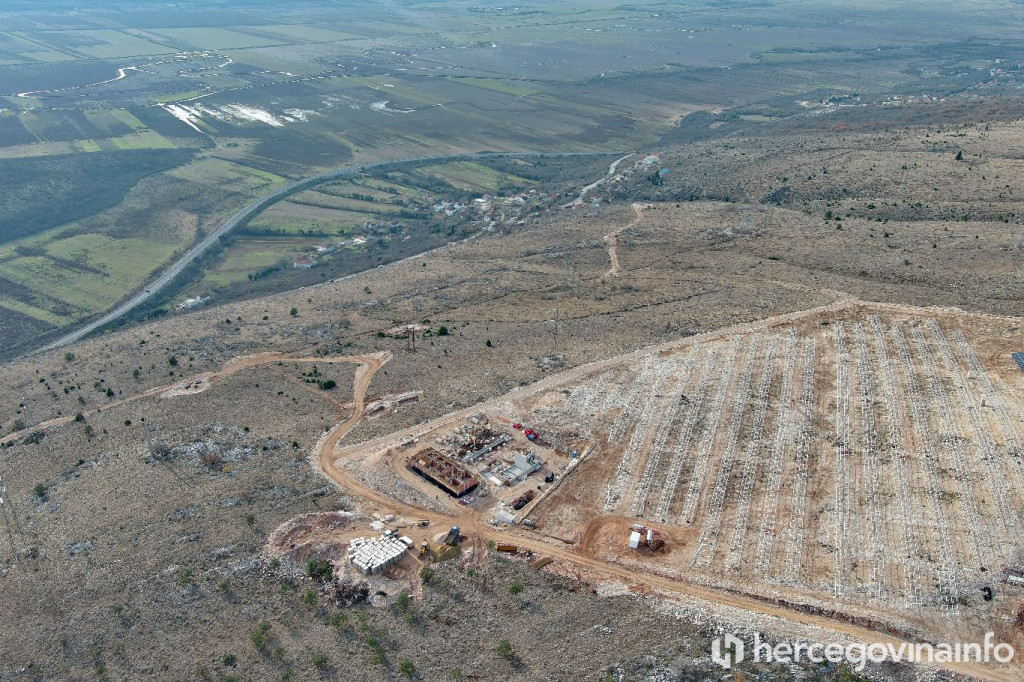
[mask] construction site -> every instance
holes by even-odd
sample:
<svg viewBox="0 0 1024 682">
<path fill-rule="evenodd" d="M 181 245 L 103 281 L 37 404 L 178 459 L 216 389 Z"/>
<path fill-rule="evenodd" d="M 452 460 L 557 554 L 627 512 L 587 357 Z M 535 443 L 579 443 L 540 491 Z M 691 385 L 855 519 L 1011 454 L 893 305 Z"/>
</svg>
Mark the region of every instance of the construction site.
<svg viewBox="0 0 1024 682">
<path fill-rule="evenodd" d="M 457 501 L 461 508 L 470 510 L 496 524 L 513 524 L 526 517 L 531 502 L 537 501 L 554 489 L 556 482 L 579 461 L 581 449 L 585 450 L 585 444 L 575 438 L 566 440 L 566 435 L 552 431 L 542 436 L 540 431 L 509 416 L 476 410 L 453 425 L 433 430 L 421 437 L 404 438 L 385 451 L 376 453 L 372 461 L 391 469 L 406 483 L 415 486 L 428 497 L 438 501 Z"/>
<path fill-rule="evenodd" d="M 691 338 L 557 375 L 511 395 L 387 438 L 346 449 L 368 467 L 390 466 L 469 527 L 505 529 L 503 551 L 557 554 L 750 597 L 815 613 L 830 613 L 917 637 L 960 637 L 992 629 L 1009 642 L 1020 635 L 1010 624 L 1024 597 L 1024 543 L 1020 542 L 1024 503 L 1024 456 L 1020 403 L 1024 375 L 1012 359 L 1014 319 L 870 304 L 843 303 Z"/>
</svg>

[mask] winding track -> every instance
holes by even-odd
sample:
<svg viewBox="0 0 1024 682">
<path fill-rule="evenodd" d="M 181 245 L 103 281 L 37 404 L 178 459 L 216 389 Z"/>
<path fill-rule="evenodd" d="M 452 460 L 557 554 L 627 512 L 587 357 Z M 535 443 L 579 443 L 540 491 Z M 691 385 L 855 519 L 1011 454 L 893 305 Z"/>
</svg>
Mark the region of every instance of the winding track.
<svg viewBox="0 0 1024 682">
<path fill-rule="evenodd" d="M 618 240 L 619 235 L 624 231 L 634 227 L 643 219 L 643 210 L 650 207 L 646 204 L 634 203 L 631 206 L 635 213 L 635 218 L 626 225 L 604 236 L 604 240 L 606 244 L 610 262 L 610 269 L 602 276 L 607 277 L 612 276 L 617 277 L 621 270 L 617 252 Z"/>
<path fill-rule="evenodd" d="M 165 288 L 193 261 L 200 257 L 218 242 L 219 238 L 268 207 L 289 196 L 324 182 L 351 177 L 363 172 L 390 166 L 494 158 L 562 158 L 600 156 L 608 156 L 609 152 L 486 152 L 469 154 L 419 157 L 384 161 L 372 164 L 348 166 L 298 180 L 288 184 L 248 204 L 195 245 L 137 292 L 100 317 L 26 354 L 25 357 L 59 348 L 79 340 L 106 325 L 113 323 L 154 296 Z"/>
</svg>

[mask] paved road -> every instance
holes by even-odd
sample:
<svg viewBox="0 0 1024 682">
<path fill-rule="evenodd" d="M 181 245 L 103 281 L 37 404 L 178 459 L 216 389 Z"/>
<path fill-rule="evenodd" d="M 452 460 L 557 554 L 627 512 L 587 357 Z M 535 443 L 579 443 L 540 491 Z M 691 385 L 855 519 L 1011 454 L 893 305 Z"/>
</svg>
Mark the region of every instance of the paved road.
<svg viewBox="0 0 1024 682">
<path fill-rule="evenodd" d="M 565 153 L 553 152 L 496 152 L 423 157 L 390 160 L 372 164 L 348 166 L 295 181 L 248 204 L 185 253 L 139 291 L 96 320 L 89 322 L 75 330 L 26 354 L 28 356 L 55 349 L 79 340 L 100 328 L 114 322 L 156 295 L 165 288 L 193 261 L 201 256 L 218 242 L 219 238 L 271 205 L 291 195 L 324 182 L 350 177 L 359 173 L 388 166 L 403 164 L 416 164 L 491 158 L 560 158 L 598 156 L 606 156 L 610 153 L 592 152 Z"/>
</svg>

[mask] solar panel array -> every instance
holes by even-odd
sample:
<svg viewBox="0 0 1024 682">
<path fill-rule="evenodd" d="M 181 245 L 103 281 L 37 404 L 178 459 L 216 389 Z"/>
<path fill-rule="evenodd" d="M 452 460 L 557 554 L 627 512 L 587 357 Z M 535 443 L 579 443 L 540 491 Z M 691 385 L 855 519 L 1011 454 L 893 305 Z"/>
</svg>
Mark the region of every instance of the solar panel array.
<svg viewBox="0 0 1024 682">
<path fill-rule="evenodd" d="M 1017 364 L 1023 373 L 1024 371 L 1024 351 L 1012 353 L 1012 357 Z"/>
</svg>

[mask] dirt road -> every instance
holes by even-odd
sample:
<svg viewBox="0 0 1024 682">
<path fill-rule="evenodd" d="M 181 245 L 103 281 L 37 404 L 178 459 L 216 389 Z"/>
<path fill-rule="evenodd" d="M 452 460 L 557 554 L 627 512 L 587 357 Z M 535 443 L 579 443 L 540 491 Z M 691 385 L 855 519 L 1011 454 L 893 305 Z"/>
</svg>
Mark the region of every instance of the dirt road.
<svg viewBox="0 0 1024 682">
<path fill-rule="evenodd" d="M 604 236 L 604 240 L 607 246 L 611 267 L 603 276 L 606 277 L 610 276 L 617 277 L 620 271 L 620 265 L 617 251 L 619 234 L 623 231 L 633 228 L 639 223 L 643 216 L 643 210 L 650 207 L 645 204 L 633 203 L 632 207 L 636 215 L 634 219 L 625 226 Z"/>
<path fill-rule="evenodd" d="M 569 208 L 582 205 L 587 194 L 594 189 L 610 179 L 616 172 L 618 166 L 621 162 L 635 154 L 635 151 L 618 159 L 611 164 L 606 175 L 594 182 L 584 187 L 576 199 L 562 206 L 562 208 Z"/>
</svg>

